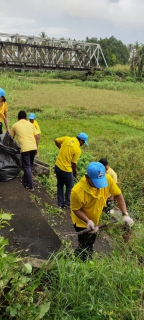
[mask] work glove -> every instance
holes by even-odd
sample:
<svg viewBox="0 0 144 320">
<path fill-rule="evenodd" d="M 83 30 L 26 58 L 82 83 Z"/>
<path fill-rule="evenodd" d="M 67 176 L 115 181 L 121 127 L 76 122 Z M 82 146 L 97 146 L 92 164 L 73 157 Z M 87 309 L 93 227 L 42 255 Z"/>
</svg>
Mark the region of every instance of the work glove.
<svg viewBox="0 0 144 320">
<path fill-rule="evenodd" d="M 127 224 L 131 227 L 133 226 L 134 222 L 132 218 L 129 218 L 131 217 L 127 214 L 129 213 L 127 213 L 123 216 L 122 217 L 123 222 Z"/>
<path fill-rule="evenodd" d="M 88 233 L 97 233 L 99 229 L 99 226 L 95 226 L 93 230 Z"/>
<path fill-rule="evenodd" d="M 93 221 L 92 220 L 88 220 L 87 225 L 87 227 L 91 229 L 92 230 L 96 229 L 95 228 L 95 225 Z"/>
</svg>

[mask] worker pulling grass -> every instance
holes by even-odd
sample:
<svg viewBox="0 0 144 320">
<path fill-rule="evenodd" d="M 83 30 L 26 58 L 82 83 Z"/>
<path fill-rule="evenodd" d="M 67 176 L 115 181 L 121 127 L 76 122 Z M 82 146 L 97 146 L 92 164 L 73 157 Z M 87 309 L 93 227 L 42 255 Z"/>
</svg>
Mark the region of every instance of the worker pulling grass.
<svg viewBox="0 0 144 320">
<path fill-rule="evenodd" d="M 73 178 L 74 176 L 77 180 L 78 178 L 77 167 L 77 162 L 81 154 L 81 148 L 79 148 L 85 144 L 88 145 L 88 136 L 83 132 L 81 132 L 75 137 L 64 136 L 59 138 L 56 138 L 55 141 L 56 146 L 60 149 L 55 164 L 55 171 L 57 179 L 57 190 L 58 206 L 61 208 L 65 208 L 70 206 L 70 196 L 71 190 L 73 186 Z M 66 191 L 64 196 L 64 186 L 66 187 Z"/>
<path fill-rule="evenodd" d="M 71 215 L 73 224 L 77 233 L 88 228 L 89 228 L 96 233 L 84 233 L 78 235 L 78 247 L 75 251 L 75 255 L 80 257 L 84 261 L 92 257 L 93 249 L 93 245 L 96 239 L 98 229 L 98 225 L 101 214 L 103 209 L 106 205 L 106 201 L 108 198 L 109 194 L 114 196 L 122 213 L 122 218 L 124 223 L 128 224 L 130 227 L 133 226 L 134 221 L 130 217 L 127 211 L 126 204 L 124 198 L 120 189 L 110 175 L 106 173 L 104 165 L 99 162 L 91 162 L 87 167 L 87 172 L 78 183 L 74 186 L 72 190 L 70 199 Z"/>
</svg>

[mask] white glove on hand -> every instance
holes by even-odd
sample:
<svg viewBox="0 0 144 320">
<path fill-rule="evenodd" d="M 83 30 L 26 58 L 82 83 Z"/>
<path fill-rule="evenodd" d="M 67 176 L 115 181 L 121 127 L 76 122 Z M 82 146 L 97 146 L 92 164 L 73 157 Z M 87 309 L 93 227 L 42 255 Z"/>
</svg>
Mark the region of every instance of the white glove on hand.
<svg viewBox="0 0 144 320">
<path fill-rule="evenodd" d="M 88 233 L 97 233 L 99 229 L 99 226 L 95 226 L 93 230 Z"/>
<path fill-rule="evenodd" d="M 95 226 L 94 222 L 91 220 L 90 219 L 87 223 L 87 227 L 92 229 L 93 231 L 95 227 Z"/>
<path fill-rule="evenodd" d="M 128 216 L 130 215 L 124 215 L 122 218 L 124 223 L 128 224 L 131 228 L 132 227 L 134 223 L 133 219 Z"/>
</svg>

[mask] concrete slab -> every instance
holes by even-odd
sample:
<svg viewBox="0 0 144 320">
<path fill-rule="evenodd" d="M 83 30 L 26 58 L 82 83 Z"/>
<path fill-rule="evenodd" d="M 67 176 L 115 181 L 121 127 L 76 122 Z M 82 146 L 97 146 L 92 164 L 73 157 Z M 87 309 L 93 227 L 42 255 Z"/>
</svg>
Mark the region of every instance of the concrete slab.
<svg viewBox="0 0 144 320">
<path fill-rule="evenodd" d="M 6 226 L 5 228 L 0 230 L 0 235 L 2 235 L 9 239 L 9 245 L 6 249 L 10 251 L 19 250 L 23 250 L 23 254 L 32 256 L 41 259 L 47 259 L 50 254 L 58 250 L 61 246 L 61 242 L 58 236 L 48 224 L 42 214 L 40 210 L 31 199 L 28 191 L 23 187 L 18 178 L 16 178 L 7 182 L 0 182 L 0 209 L 1 207 L 5 213 L 9 212 L 14 214 L 10 222 L 10 226 Z M 9 230 L 14 229 L 11 231 Z"/>
</svg>

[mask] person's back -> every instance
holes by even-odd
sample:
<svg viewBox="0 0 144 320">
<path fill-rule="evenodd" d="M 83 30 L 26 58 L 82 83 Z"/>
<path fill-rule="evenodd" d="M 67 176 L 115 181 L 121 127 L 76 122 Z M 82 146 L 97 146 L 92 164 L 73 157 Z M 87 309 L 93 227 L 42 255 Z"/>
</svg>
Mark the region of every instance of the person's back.
<svg viewBox="0 0 144 320">
<path fill-rule="evenodd" d="M 55 171 L 57 179 L 57 188 L 58 202 L 58 206 L 63 208 L 69 206 L 70 204 L 70 196 L 71 190 L 73 186 L 73 178 L 74 176 L 77 180 L 78 178 L 77 167 L 77 162 L 81 154 L 81 149 L 80 147 L 85 144 L 88 145 L 88 137 L 84 132 L 80 132 L 76 137 L 63 136 L 55 139 L 55 143 L 58 148 L 59 148 L 59 152 L 55 163 Z M 65 185 L 66 189 L 64 191 L 64 187 Z"/>
<path fill-rule="evenodd" d="M 65 136 L 65 137 L 58 138 L 57 140 L 60 144 L 62 142 L 60 150 L 55 163 L 61 170 L 68 172 L 72 172 L 72 167 L 71 163 L 74 162 L 74 163 L 77 162 L 78 159 L 81 154 L 81 151 L 78 139 L 75 137 L 70 138 L 72 137 Z"/>
<path fill-rule="evenodd" d="M 109 165 L 109 167 L 106 172 L 113 178 L 116 183 L 118 182 L 117 179 L 117 174 Z"/>
<path fill-rule="evenodd" d="M 101 163 L 105 166 L 106 172 L 108 174 L 112 177 L 116 184 L 117 184 L 118 180 L 117 182 L 117 175 L 116 173 L 109 165 L 107 158 L 102 158 L 98 161 Z M 103 208 L 103 211 L 108 214 L 111 213 L 112 213 L 112 211 L 114 207 L 114 198 L 110 193 L 109 196 L 107 200 L 107 206 Z"/>
<path fill-rule="evenodd" d="M 116 183 L 117 183 L 117 174 L 109 165 L 107 158 L 102 158 L 98 161 L 101 163 L 105 166 L 106 172 L 107 173 L 113 178 Z"/>
<path fill-rule="evenodd" d="M 41 134 L 40 126 L 39 126 L 38 122 L 34 119 L 33 125 L 34 125 L 39 135 L 40 134 Z"/>
<path fill-rule="evenodd" d="M 19 121 L 15 123 L 12 127 L 12 135 L 16 134 L 18 142 L 21 148 L 21 152 L 25 152 L 31 150 L 36 150 L 37 148 L 35 137 L 35 136 L 37 133 L 36 129 L 34 127 L 30 122 L 25 119 L 20 119 Z"/>
</svg>

